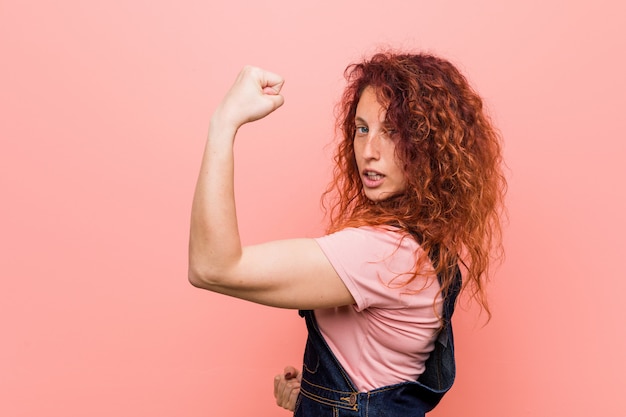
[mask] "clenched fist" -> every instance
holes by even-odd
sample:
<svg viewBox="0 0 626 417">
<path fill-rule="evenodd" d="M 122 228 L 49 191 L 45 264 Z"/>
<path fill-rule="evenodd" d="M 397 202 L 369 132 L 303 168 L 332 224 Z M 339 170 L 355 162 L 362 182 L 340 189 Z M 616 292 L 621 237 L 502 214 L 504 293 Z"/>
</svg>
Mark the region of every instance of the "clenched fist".
<svg viewBox="0 0 626 417">
<path fill-rule="evenodd" d="M 218 123 L 221 127 L 237 129 L 243 124 L 263 118 L 278 108 L 285 102 L 280 92 L 284 83 L 283 78 L 276 74 L 253 66 L 246 66 L 241 71 L 233 84 L 213 114 L 212 123 Z"/>
</svg>

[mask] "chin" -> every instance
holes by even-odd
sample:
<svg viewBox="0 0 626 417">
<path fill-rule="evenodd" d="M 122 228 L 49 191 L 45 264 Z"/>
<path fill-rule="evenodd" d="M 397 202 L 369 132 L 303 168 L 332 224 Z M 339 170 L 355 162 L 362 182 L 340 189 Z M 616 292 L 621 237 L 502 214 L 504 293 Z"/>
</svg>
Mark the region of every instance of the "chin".
<svg viewBox="0 0 626 417">
<path fill-rule="evenodd" d="M 378 191 L 374 192 L 374 191 L 365 193 L 365 197 L 373 203 L 379 203 L 382 201 L 390 200 L 393 198 L 403 195 L 405 190 L 397 190 L 395 191 Z"/>
<path fill-rule="evenodd" d="M 392 192 L 378 191 L 380 192 L 372 193 L 367 193 L 365 194 L 368 200 L 374 203 L 376 203 L 391 199 L 393 197 L 394 197 L 398 196 L 402 194 L 402 192 Z"/>
</svg>

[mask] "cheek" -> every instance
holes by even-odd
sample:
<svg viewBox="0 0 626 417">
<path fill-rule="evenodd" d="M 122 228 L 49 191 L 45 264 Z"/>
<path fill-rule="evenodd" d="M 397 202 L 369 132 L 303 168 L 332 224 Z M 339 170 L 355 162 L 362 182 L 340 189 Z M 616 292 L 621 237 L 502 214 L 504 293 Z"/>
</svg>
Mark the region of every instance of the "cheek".
<svg viewBox="0 0 626 417">
<path fill-rule="evenodd" d="M 400 187 L 401 191 L 405 191 L 407 188 L 408 182 L 404 176 L 405 175 L 403 175 L 401 183 L 400 182 Z"/>
<path fill-rule="evenodd" d="M 403 164 L 396 154 L 395 149 L 388 155 L 390 162 L 391 160 L 394 168 L 394 171 L 400 175 L 404 178 L 404 173 Z"/>
<path fill-rule="evenodd" d="M 398 188 L 402 190 L 405 190 L 407 186 L 408 182 L 403 168 L 401 163 L 397 160 L 395 160 L 395 172 L 398 184 Z"/>
</svg>

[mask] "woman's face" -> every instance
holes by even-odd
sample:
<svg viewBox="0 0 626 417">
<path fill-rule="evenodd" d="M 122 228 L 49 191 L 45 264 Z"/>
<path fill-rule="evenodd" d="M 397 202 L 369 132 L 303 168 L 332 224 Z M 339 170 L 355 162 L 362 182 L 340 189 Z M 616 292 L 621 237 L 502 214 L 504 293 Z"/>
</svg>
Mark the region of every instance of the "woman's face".
<svg viewBox="0 0 626 417">
<path fill-rule="evenodd" d="M 391 132 L 389 132 L 385 123 L 386 109 L 378 101 L 375 90 L 371 87 L 366 87 L 363 92 L 357 105 L 355 120 L 354 152 L 364 192 L 367 198 L 372 201 L 381 201 L 403 192 L 406 188 L 406 181 L 403 170 L 398 163 L 395 153 L 396 141 Z"/>
</svg>

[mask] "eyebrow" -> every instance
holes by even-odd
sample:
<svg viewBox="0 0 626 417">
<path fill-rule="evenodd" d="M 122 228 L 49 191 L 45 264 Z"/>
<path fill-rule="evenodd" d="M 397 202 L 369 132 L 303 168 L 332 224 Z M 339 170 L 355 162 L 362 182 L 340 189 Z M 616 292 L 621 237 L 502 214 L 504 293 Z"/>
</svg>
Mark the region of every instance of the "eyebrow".
<svg viewBox="0 0 626 417">
<path fill-rule="evenodd" d="M 387 131 L 395 130 L 391 124 L 385 120 L 382 125 L 382 127 L 385 131 L 389 132 Z M 368 125 L 367 121 L 361 117 L 360 116 L 356 116 L 355 119 L 355 123 L 361 123 L 367 125 Z"/>
</svg>

